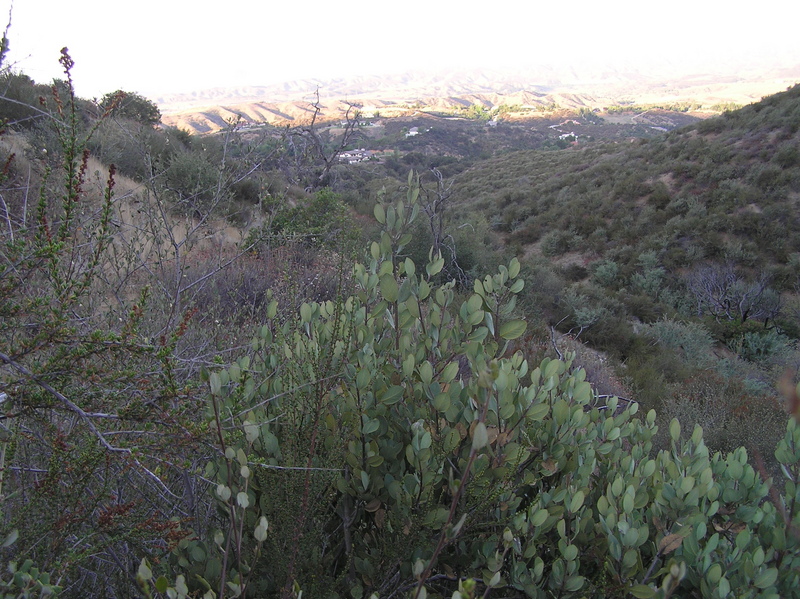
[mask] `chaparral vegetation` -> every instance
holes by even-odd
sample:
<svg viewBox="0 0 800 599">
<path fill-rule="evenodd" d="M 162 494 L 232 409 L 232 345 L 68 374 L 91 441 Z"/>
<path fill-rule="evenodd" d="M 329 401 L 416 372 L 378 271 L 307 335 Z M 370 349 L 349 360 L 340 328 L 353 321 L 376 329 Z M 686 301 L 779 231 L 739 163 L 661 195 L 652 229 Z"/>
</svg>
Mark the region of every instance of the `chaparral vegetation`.
<svg viewBox="0 0 800 599">
<path fill-rule="evenodd" d="M 411 135 L 382 161 L 349 164 L 337 158 L 359 141 L 356 109 L 335 129 L 316 121 L 292 129 L 245 134 L 234 122 L 217 136 L 196 136 L 160 125 L 160 110 L 140 95 L 116 90 L 95 103 L 75 97 L 67 49 L 60 56 L 65 78 L 46 87 L 7 67 L 0 75 L 0 360 L 0 588 L 4 597 L 338 597 L 391 599 L 437 597 L 794 597 L 800 587 L 800 436 L 797 377 L 800 318 L 800 236 L 796 208 L 800 192 L 800 87 L 664 135 L 575 146 L 553 142 L 535 150 L 499 145 L 480 156 L 415 154 Z M 461 130 L 451 139 L 436 131 L 440 147 L 469 147 Z M 603 119 L 588 111 L 574 116 L 598 127 Z M 485 127 L 486 113 L 474 109 L 475 127 Z"/>
</svg>

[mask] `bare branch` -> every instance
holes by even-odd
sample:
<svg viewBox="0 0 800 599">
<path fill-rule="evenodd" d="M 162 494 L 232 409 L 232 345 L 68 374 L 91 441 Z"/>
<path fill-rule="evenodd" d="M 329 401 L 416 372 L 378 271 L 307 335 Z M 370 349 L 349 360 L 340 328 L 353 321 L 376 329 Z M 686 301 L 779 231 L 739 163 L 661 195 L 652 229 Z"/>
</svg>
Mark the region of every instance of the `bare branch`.
<svg viewBox="0 0 800 599">
<path fill-rule="evenodd" d="M 320 99 L 319 88 L 315 92 L 315 99 L 311 102 L 312 116 L 308 124 L 287 130 L 287 142 L 295 159 L 294 170 L 297 171 L 289 177 L 297 182 L 308 182 L 311 190 L 323 187 L 329 184 L 333 167 L 338 164 L 340 155 L 359 135 L 358 126 L 360 114 L 360 105 L 348 102 L 343 121 L 343 131 L 335 141 L 324 138 L 318 121 L 321 116 L 323 107 Z M 312 178 L 310 170 L 321 168 L 320 173 Z"/>
<path fill-rule="evenodd" d="M 106 450 L 112 452 L 131 453 L 129 449 L 113 447 L 108 442 L 92 421 L 91 416 L 68 398 L 33 373 L 24 366 L 18 363 L 10 357 L 3 353 L 0 353 L 0 360 L 30 379 L 61 402 L 65 407 L 80 417 Z"/>
<path fill-rule="evenodd" d="M 779 294 L 769 287 L 769 278 L 765 273 L 753 281 L 749 282 L 736 272 L 733 265 L 711 264 L 695 270 L 687 279 L 687 286 L 697 302 L 697 311 L 698 315 L 708 312 L 718 319 L 734 320 L 739 319 L 743 322 L 749 319 L 772 319 L 780 313 L 781 303 Z"/>
</svg>

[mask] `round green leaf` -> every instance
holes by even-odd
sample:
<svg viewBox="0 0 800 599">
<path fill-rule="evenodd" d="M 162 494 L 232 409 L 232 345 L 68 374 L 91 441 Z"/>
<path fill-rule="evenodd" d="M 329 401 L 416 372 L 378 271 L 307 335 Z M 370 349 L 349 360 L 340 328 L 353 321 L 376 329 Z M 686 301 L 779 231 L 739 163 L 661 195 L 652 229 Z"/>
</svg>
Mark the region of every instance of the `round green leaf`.
<svg viewBox="0 0 800 599">
<path fill-rule="evenodd" d="M 632 513 L 634 506 L 634 496 L 630 495 L 631 494 L 626 494 L 623 498 L 622 505 L 623 503 L 623 508 L 624 512 L 628 514 Z"/>
<path fill-rule="evenodd" d="M 433 405 L 435 409 L 439 412 L 446 412 L 449 408 L 451 404 L 450 396 L 446 393 L 439 393 L 433 400 Z"/>
<path fill-rule="evenodd" d="M 398 385 L 387 388 L 380 398 L 385 405 L 392 405 L 398 402 L 403 396 L 404 392 L 404 388 Z M 411 356 L 411 357 L 413 361 L 413 356 Z"/>
<path fill-rule="evenodd" d="M 393 275 L 387 273 L 380 277 L 380 288 L 383 298 L 389 302 L 393 302 L 397 301 L 399 293 L 399 286 Z"/>
<path fill-rule="evenodd" d="M 777 568 L 769 568 L 758 575 L 754 580 L 753 584 L 759 588 L 764 589 L 773 585 L 776 581 L 778 576 L 778 572 Z"/>
<path fill-rule="evenodd" d="M 231 495 L 231 491 L 230 488 L 223 484 L 219 484 L 216 489 L 216 493 L 220 500 L 224 502 L 228 501 Z"/>
<path fill-rule="evenodd" d="M 585 498 L 585 494 L 582 490 L 578 490 L 573 496 L 570 502 L 569 511 L 574 514 L 576 512 L 582 507 Z"/>
<path fill-rule="evenodd" d="M 18 529 L 13 529 L 6 537 L 2 544 L 3 548 L 9 547 L 15 543 L 19 536 Z"/>
<path fill-rule="evenodd" d="M 370 381 L 371 375 L 369 368 L 363 368 L 356 374 L 356 386 L 360 391 L 366 388 Z"/>
<path fill-rule="evenodd" d="M 443 383 L 448 383 L 452 381 L 455 377 L 458 372 L 459 368 L 458 362 L 454 361 L 451 362 L 445 367 L 440 376 L 439 379 Z"/>
<path fill-rule="evenodd" d="M 531 519 L 531 524 L 534 526 L 541 526 L 549 516 L 549 513 L 547 509 L 543 508 L 537 511 Z"/>
<path fill-rule="evenodd" d="M 206 558 L 206 553 L 200 545 L 194 545 L 191 550 L 191 556 L 193 561 L 198 562 L 204 562 Z"/>
<path fill-rule="evenodd" d="M 483 422 L 478 422 L 473 432 L 472 448 L 475 450 L 480 450 L 488 444 L 488 432 L 486 426 Z"/>
<path fill-rule="evenodd" d="M 534 405 L 529 408 L 526 414 L 527 418 L 532 421 L 541 421 L 548 414 L 550 410 L 550 406 L 544 403 L 540 403 Z"/>
<path fill-rule="evenodd" d="M 221 380 L 217 372 L 212 372 L 209 378 L 210 389 L 213 396 L 219 396 L 221 391 Z"/>
<path fill-rule="evenodd" d="M 246 438 L 248 443 L 252 443 L 259 438 L 260 431 L 260 426 L 249 421 L 244 421 L 243 425 L 245 432 Z"/>
<path fill-rule="evenodd" d="M 717 592 L 718 596 L 722 599 L 728 599 L 730 592 L 730 582 L 723 576 L 718 583 Z"/>
<path fill-rule="evenodd" d="M 312 309 L 311 305 L 307 303 L 303 303 L 300 308 L 300 313 L 302 322 L 307 323 L 311 321 L 312 315 Z"/>
<path fill-rule="evenodd" d="M 584 577 L 579 575 L 575 575 L 568 578 L 565 583 L 565 589 L 570 592 L 575 592 L 582 588 L 584 584 Z"/>
<path fill-rule="evenodd" d="M 153 575 L 148 562 L 144 557 L 140 563 L 137 574 L 137 577 L 143 580 L 148 581 L 152 579 Z"/>
<path fill-rule="evenodd" d="M 426 271 L 429 276 L 434 276 L 438 274 L 442 269 L 444 265 L 444 259 L 440 257 L 436 260 L 433 261 L 426 265 Z"/>
<path fill-rule="evenodd" d="M 262 516 L 259 522 L 254 531 L 254 538 L 259 542 L 265 542 L 267 535 L 268 526 L 266 518 Z"/>
<path fill-rule="evenodd" d="M 384 208 L 381 204 L 377 203 L 376 204 L 373 210 L 376 220 L 381 224 L 386 224 L 386 213 Z"/>
<path fill-rule="evenodd" d="M 375 432 L 379 429 L 380 425 L 380 421 L 376 419 L 371 419 L 364 424 L 362 428 L 362 434 L 367 435 L 371 434 Z"/>
<path fill-rule="evenodd" d="M 719 563 L 715 563 L 710 566 L 706 574 L 706 578 L 712 586 L 716 586 L 720 579 L 722 574 L 722 568 Z"/>
<path fill-rule="evenodd" d="M 680 438 L 681 428 L 679 421 L 677 419 L 673 418 L 669 425 L 669 429 L 670 435 L 673 441 L 677 442 Z"/>
<path fill-rule="evenodd" d="M 433 375 L 433 369 L 431 363 L 426 361 L 419 365 L 418 371 L 421 379 L 426 385 L 431 383 Z"/>
<path fill-rule="evenodd" d="M 628 593 L 639 599 L 650 599 L 656 595 L 656 591 L 650 587 L 646 585 L 642 584 L 638 584 L 628 589 Z"/>
<path fill-rule="evenodd" d="M 525 331 L 527 327 L 527 323 L 523 320 L 516 319 L 516 320 L 507 321 L 500 326 L 499 331 L 500 337 L 507 340 L 512 340 L 521 336 Z"/>
</svg>

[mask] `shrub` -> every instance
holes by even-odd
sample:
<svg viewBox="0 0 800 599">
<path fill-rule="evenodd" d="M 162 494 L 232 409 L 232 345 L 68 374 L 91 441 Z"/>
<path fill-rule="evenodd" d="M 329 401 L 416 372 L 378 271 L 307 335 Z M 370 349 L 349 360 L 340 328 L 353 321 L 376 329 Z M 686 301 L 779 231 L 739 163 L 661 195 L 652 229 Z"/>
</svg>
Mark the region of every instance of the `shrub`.
<svg viewBox="0 0 800 599">
<path fill-rule="evenodd" d="M 190 459 L 188 417 L 195 409 L 193 387 L 176 358 L 176 348 L 189 323 L 177 300 L 170 308 L 172 323 L 148 312 L 150 289 L 131 287 L 124 274 L 132 257 L 125 255 L 121 236 L 113 237 L 113 222 L 119 222 L 115 202 L 115 171 L 110 167 L 102 194 L 95 195 L 90 177 L 87 142 L 69 78 L 72 62 L 65 49 L 61 60 L 66 76 L 66 92 L 59 91 L 57 118 L 50 119 L 59 152 L 48 153 L 56 167 L 42 183 L 36 205 L 6 214 L 0 237 L 0 397 L 3 409 L 1 460 L 0 533 L 3 561 L 11 566 L 13 580 L 9 589 L 4 570 L 0 587 L 20 594 L 49 591 L 49 578 L 74 594 L 86 594 L 79 581 L 85 576 L 97 582 L 96 595 L 116 595 L 111 589 L 130 587 L 127 569 L 146 551 L 175 542 L 182 536 L 170 515 L 182 500 L 170 490 L 175 472 L 164 465 L 174 460 Z M 190 495 L 199 491 L 196 483 L 186 478 L 181 484 Z M 32 566 L 35 562 L 52 575 L 48 577 Z M 139 270 L 155 264 L 138 262 Z"/>
<path fill-rule="evenodd" d="M 204 214 L 225 198 L 220 192 L 224 192 L 220 172 L 205 154 L 189 150 L 183 150 L 170 157 L 169 165 L 165 172 L 168 189 L 175 194 L 176 207 L 180 213 L 191 215 Z"/>
<path fill-rule="evenodd" d="M 526 245 L 537 242 L 542 237 L 542 226 L 536 222 L 529 224 L 525 224 L 520 228 L 513 231 L 510 237 L 510 242 Z"/>
<path fill-rule="evenodd" d="M 232 190 L 234 198 L 239 201 L 254 204 L 258 203 L 262 196 L 262 184 L 258 179 L 252 178 L 247 178 L 234 183 Z"/>
<path fill-rule="evenodd" d="M 618 281 L 619 271 L 619 266 L 612 260 L 604 260 L 595 264 L 594 267 L 593 278 L 596 283 L 604 287 L 613 288 Z"/>
<path fill-rule="evenodd" d="M 546 256 L 553 257 L 561 255 L 576 248 L 581 240 L 579 236 L 572 232 L 559 230 L 552 230 L 543 236 L 541 242 L 542 253 Z"/>
<path fill-rule="evenodd" d="M 114 164 L 121 174 L 139 181 L 147 181 L 153 174 L 154 166 L 166 163 L 174 152 L 181 148 L 180 144 L 170 144 L 169 139 L 171 135 L 126 119 L 102 120 L 88 143 L 88 147 L 97 158 L 106 164 Z"/>
<path fill-rule="evenodd" d="M 1 72 L 0 77 L 0 121 L 15 127 L 31 128 L 36 121 L 46 118 L 48 114 L 40 109 L 39 102 L 40 97 L 49 95 L 49 87 L 42 85 L 38 85 L 29 77 L 21 73 Z"/>
<path fill-rule="evenodd" d="M 658 258 L 655 252 L 651 251 L 647 251 L 639 255 L 637 263 L 641 271 L 636 273 L 631 277 L 630 283 L 631 287 L 635 292 L 644 294 L 649 296 L 653 299 L 657 299 L 666 273 L 663 267 L 659 266 Z"/>
<path fill-rule="evenodd" d="M 584 280 L 588 275 L 588 271 L 583 265 L 572 263 L 563 267 L 563 274 L 566 280 L 570 282 L 576 282 Z"/>
<path fill-rule="evenodd" d="M 757 332 L 751 331 L 746 332 L 737 340 L 733 341 L 733 347 L 743 359 L 753 362 L 765 362 L 780 354 L 786 353 L 790 348 L 790 341 L 785 335 L 773 330 L 766 330 Z"/>
<path fill-rule="evenodd" d="M 95 218 L 83 202 L 87 158 L 74 105 L 55 130 L 62 149 L 63 185 L 43 188 L 35 220 L 24 222 L 6 212 L 0 269 L 2 436 L 4 494 L 0 498 L 3 557 L 13 564 L 12 583 L 0 578 L 2 592 L 50 591 L 49 577 L 33 567 L 33 557 L 45 564 L 77 594 L 87 595 L 84 580 L 99 581 L 98 596 L 132 595 L 134 570 L 144 596 L 299 596 L 353 596 L 403 594 L 463 597 L 500 589 L 509 597 L 664 596 L 729 595 L 791 596 L 800 585 L 800 427 L 792 416 L 775 454 L 786 480 L 783 494 L 749 463 L 745 448 L 711 454 L 697 425 L 687 439 L 677 419 L 669 422 L 666 450 L 654 452 L 655 411 L 640 416 L 638 403 L 599 400 L 571 359 L 530 362 L 513 347 L 525 341 L 526 323 L 516 315 L 516 302 L 525 285 L 517 259 L 473 281 L 472 292 L 459 296 L 453 282 L 440 280 L 446 257 L 430 252 L 426 261 L 409 257 L 420 186 L 410 177 L 406 202 L 380 203 L 373 212 L 383 229 L 364 262 L 353 267 L 351 287 L 284 312 L 262 282 L 243 276 L 217 280 L 225 294 L 240 293 L 265 316 L 246 349 L 228 360 L 216 352 L 204 357 L 200 378 L 209 391 L 200 403 L 193 379 L 175 375 L 185 358 L 176 352 L 189 320 L 180 318 L 186 272 L 174 235 L 165 244 L 175 257 L 174 278 L 153 280 L 169 295 L 168 318 L 149 332 L 146 288 L 135 303 L 126 303 L 127 280 L 108 282 L 118 266 L 109 231 L 113 204 L 113 172 Z M 592 325 L 589 330 L 637 343 L 611 302 L 598 308 L 587 295 L 574 294 L 568 301 L 575 322 Z M 318 227 L 336 198 L 318 194 L 322 213 L 313 206 L 285 226 Z M 551 269 L 539 268 L 535 293 L 542 294 L 559 281 Z M 162 577 L 143 558 L 137 570 L 129 565 L 141 554 L 151 558 Z M 748 414 L 761 419 L 763 405 L 752 405 Z M 651 392 L 665 398 L 670 390 L 662 385 Z M 314 258 L 297 254 L 304 267 Z M 63 57 L 69 84 L 69 56 Z"/>
<path fill-rule="evenodd" d="M 656 597 L 708 594 L 709 589 L 750 588 L 776 595 L 789 592 L 799 583 L 800 539 L 791 531 L 800 514 L 781 514 L 782 500 L 764 502 L 769 488 L 752 466 L 744 449 L 711 455 L 699 426 L 685 439 L 677 419 L 668 424 L 668 449 L 651 454 L 656 412 L 637 419 L 638 405 L 596 402 L 581 370 L 572 370 L 569 362 L 546 359 L 533 369 L 520 353 L 507 354 L 507 342 L 523 334 L 524 322 L 513 318 L 513 299 L 522 288 L 517 260 L 474 283 L 475 293 L 458 303 L 451 283 L 435 284 L 432 280 L 444 262 L 436 257 L 423 269 L 401 255 L 414 199 L 407 204 L 379 205 L 375 214 L 385 228 L 380 242 L 373 243 L 369 263 L 356 265 L 354 294 L 332 302 L 302 304 L 295 320 L 269 321 L 255 334 L 250 355 L 225 369 L 209 372 L 211 419 L 226 457 L 216 460 L 217 501 L 228 518 L 218 546 L 231 548 L 229 566 L 234 586 L 259 584 L 259 596 L 289 595 L 294 587 L 314 595 L 362 597 L 399 590 L 412 595 L 461 596 L 500 587 L 510 597 L 569 597 L 621 595 Z M 800 476 L 800 430 L 792 418 L 779 452 L 789 477 Z M 242 544 L 240 530 L 255 530 L 256 543 Z M 269 558 L 256 561 L 263 547 Z M 746 531 L 724 536 L 719 530 Z"/>
<path fill-rule="evenodd" d="M 283 196 L 272 196 L 263 200 L 262 206 L 267 213 L 267 219 L 262 227 L 250 229 L 247 244 L 258 251 L 266 252 L 272 247 L 287 241 L 292 243 L 299 242 L 310 248 L 316 248 L 318 252 L 325 248 L 350 258 L 354 250 L 354 245 L 359 237 L 358 230 L 350 218 L 347 207 L 341 199 L 340 195 L 333 192 L 328 188 L 324 188 L 307 197 L 293 203 Z M 308 255 L 313 258 L 311 251 Z"/>
<path fill-rule="evenodd" d="M 699 367 L 707 367 L 713 358 L 712 351 L 714 345 L 712 337 L 702 324 L 681 322 L 665 319 L 649 324 L 644 330 L 644 334 L 653 339 L 660 345 L 672 351 L 679 353 L 686 362 Z"/>
<path fill-rule="evenodd" d="M 673 401 L 663 406 L 661 416 L 663 423 L 675 418 L 702 426 L 707 444 L 714 451 L 734 451 L 737 447 L 744 446 L 754 455 L 758 455 L 760 463 L 768 465 L 771 470 L 770 475 L 777 474 L 779 469 L 774 459 L 776 446 L 784 431 L 785 413 L 771 396 L 748 387 L 745 381 L 735 376 L 718 374 L 709 370 L 696 373 L 677 390 Z"/>
<path fill-rule="evenodd" d="M 648 203 L 652 206 L 660 210 L 664 210 L 671 203 L 671 196 L 667 187 L 663 182 L 659 181 L 653 185 L 653 189 L 648 199 Z"/>
</svg>

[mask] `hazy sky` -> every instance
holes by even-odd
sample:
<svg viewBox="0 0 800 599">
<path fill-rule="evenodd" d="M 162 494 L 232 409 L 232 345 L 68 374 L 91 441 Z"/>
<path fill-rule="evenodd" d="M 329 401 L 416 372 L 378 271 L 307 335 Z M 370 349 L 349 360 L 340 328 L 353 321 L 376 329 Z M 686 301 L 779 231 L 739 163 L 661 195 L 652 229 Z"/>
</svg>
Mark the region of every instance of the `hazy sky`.
<svg viewBox="0 0 800 599">
<path fill-rule="evenodd" d="M 732 57 L 738 60 L 766 59 L 800 64 L 800 46 L 796 30 L 800 17 L 800 3 L 796 0 L 762 0 L 746 3 L 739 0 L 597 1 L 558 2 L 553 0 L 482 1 L 398 0 L 379 2 L 316 0 L 179 0 L 15 0 L 11 17 L 9 61 L 40 83 L 60 76 L 59 50 L 66 45 L 76 63 L 73 75 L 79 95 L 91 98 L 119 88 L 150 95 L 203 89 L 218 86 L 259 85 L 302 78 L 373 74 L 443 66 L 511 66 L 525 63 L 634 61 L 648 59 L 678 63 L 690 60 L 699 68 L 712 61 Z M 1 18 L 8 14 L 10 1 L 0 0 Z"/>
</svg>

